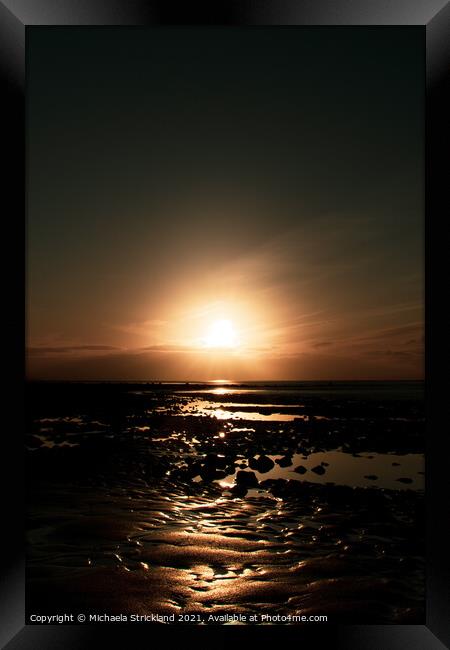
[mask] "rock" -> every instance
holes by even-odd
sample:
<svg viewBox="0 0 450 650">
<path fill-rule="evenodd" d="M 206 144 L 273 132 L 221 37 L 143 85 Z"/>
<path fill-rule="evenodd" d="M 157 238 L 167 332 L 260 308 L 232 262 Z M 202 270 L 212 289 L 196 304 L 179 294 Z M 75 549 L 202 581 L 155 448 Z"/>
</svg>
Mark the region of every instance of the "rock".
<svg viewBox="0 0 450 650">
<path fill-rule="evenodd" d="M 259 482 L 259 487 L 261 487 L 267 490 L 269 490 L 276 482 L 278 480 L 276 479 L 266 479 Z M 284 480 L 284 479 L 278 479 L 279 480 L 285 481 Z"/>
<path fill-rule="evenodd" d="M 195 462 L 191 464 L 187 468 L 186 472 L 187 476 L 192 478 L 199 475 L 202 468 L 201 464 L 199 462 Z"/>
<path fill-rule="evenodd" d="M 321 475 L 325 474 L 325 470 L 326 471 L 324 467 L 320 465 L 318 465 L 311 469 L 311 471 L 319 475 Z"/>
<path fill-rule="evenodd" d="M 265 455 L 260 455 L 258 459 L 258 463 L 259 463 L 261 467 L 267 468 L 266 471 L 270 471 L 269 470 L 274 468 L 275 464 L 273 460 L 269 457 Z"/>
<path fill-rule="evenodd" d="M 248 462 L 250 468 L 261 473 L 265 473 L 269 471 L 274 467 L 274 463 L 269 457 L 264 455 L 260 455 L 257 459 L 255 458 L 250 458 Z"/>
<path fill-rule="evenodd" d="M 297 466 L 294 470 L 296 473 L 303 474 L 307 472 L 307 469 L 302 465 Z"/>
<path fill-rule="evenodd" d="M 255 487 L 259 485 L 258 480 L 254 472 L 240 470 L 237 472 L 235 480 L 237 485 L 248 487 Z"/>
<path fill-rule="evenodd" d="M 220 477 L 217 476 L 217 472 L 215 468 L 207 465 L 204 465 L 200 470 L 199 474 L 203 481 L 208 482 Z"/>
<path fill-rule="evenodd" d="M 291 465 L 292 465 L 292 457 L 286 455 L 279 459 L 275 459 L 277 460 L 275 462 L 281 467 L 287 467 Z"/>
<path fill-rule="evenodd" d="M 240 485 L 236 484 L 230 489 L 230 493 L 234 496 L 239 497 L 244 497 L 247 493 L 247 489 L 244 485 Z"/>
<path fill-rule="evenodd" d="M 410 484 L 414 481 L 411 478 L 403 477 L 399 478 L 396 480 L 405 484 Z"/>
<path fill-rule="evenodd" d="M 322 460 L 321 465 L 325 467 L 329 466 L 329 463 L 324 461 L 323 462 Z"/>
<path fill-rule="evenodd" d="M 275 496 L 291 496 L 296 497 L 304 494 L 305 486 L 304 488 L 304 483 L 294 480 L 287 480 L 283 486 L 283 484 L 279 484 L 280 487 L 278 489 L 272 490 L 272 494 Z"/>
<path fill-rule="evenodd" d="M 225 469 L 225 468 L 227 465 L 227 458 L 224 456 L 217 456 L 216 463 L 216 467 L 220 469 Z"/>
<path fill-rule="evenodd" d="M 205 466 L 214 467 L 218 466 L 218 461 L 219 459 L 216 453 L 208 453 L 204 459 L 204 462 Z"/>
<path fill-rule="evenodd" d="M 286 487 L 288 482 L 286 480 L 282 479 L 276 479 L 271 486 L 267 488 L 273 496 L 278 497 L 279 497 L 283 496 L 286 490 Z"/>
<path fill-rule="evenodd" d="M 369 480 L 377 480 L 378 478 L 378 476 L 374 475 L 366 475 L 363 477 Z"/>
</svg>

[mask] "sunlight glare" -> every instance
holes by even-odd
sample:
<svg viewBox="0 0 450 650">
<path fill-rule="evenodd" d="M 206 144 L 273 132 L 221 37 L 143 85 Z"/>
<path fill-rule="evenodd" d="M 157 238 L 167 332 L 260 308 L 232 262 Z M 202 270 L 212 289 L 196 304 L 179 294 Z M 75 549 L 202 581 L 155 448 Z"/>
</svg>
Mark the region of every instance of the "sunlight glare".
<svg viewBox="0 0 450 650">
<path fill-rule="evenodd" d="M 205 343 L 207 348 L 234 348 L 238 346 L 237 336 L 233 325 L 231 321 L 227 319 L 221 319 L 212 323 L 206 336 Z"/>
</svg>

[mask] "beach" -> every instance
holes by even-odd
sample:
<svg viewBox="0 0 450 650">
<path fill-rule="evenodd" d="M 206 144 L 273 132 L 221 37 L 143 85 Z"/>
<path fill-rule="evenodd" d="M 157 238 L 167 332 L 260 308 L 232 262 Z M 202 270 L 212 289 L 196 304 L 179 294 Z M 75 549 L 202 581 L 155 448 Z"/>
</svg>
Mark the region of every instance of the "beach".
<svg viewBox="0 0 450 650">
<path fill-rule="evenodd" d="M 168 382 L 112 383 L 30 382 L 27 386 L 27 427 L 26 444 L 28 485 L 27 616 L 83 612 L 89 616 L 166 617 L 166 624 L 301 624 L 301 617 L 327 623 L 424 623 L 424 399 L 422 382 Z"/>
</svg>

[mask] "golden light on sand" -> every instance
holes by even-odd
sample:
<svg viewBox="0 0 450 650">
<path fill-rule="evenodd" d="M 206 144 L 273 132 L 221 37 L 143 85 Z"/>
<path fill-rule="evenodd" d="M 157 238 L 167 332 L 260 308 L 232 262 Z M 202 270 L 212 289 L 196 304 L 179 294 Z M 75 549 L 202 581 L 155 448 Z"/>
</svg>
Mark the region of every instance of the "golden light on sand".
<svg viewBox="0 0 450 650">
<path fill-rule="evenodd" d="M 220 319 L 213 322 L 208 329 L 205 339 L 205 346 L 208 348 L 236 348 L 238 345 L 238 338 L 232 321 L 227 319 Z"/>
</svg>

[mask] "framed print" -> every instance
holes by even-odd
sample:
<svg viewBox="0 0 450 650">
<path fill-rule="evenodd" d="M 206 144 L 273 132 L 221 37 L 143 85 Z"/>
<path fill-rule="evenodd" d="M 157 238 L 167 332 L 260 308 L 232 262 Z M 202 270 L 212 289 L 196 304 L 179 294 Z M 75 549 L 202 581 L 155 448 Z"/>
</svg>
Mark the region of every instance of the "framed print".
<svg viewBox="0 0 450 650">
<path fill-rule="evenodd" d="M 1 640 L 5 648 L 93 647 L 100 643 L 140 645 L 156 629 L 171 643 L 331 643 L 340 648 L 449 648 L 447 543 L 440 529 L 448 513 L 445 383 L 437 380 L 448 347 L 436 300 L 436 283 L 444 277 L 442 193 L 446 188 L 443 127 L 448 108 L 443 93 L 448 67 L 448 8 L 443 2 L 373 7 L 374 3 L 341 3 L 219 4 L 209 11 L 151 3 L 18 2 L 1 0 L 1 67 L 6 110 L 4 150 L 9 172 L 4 193 L 8 248 L 13 252 L 5 273 L 8 313 L 4 455 L 5 531 Z"/>
</svg>

